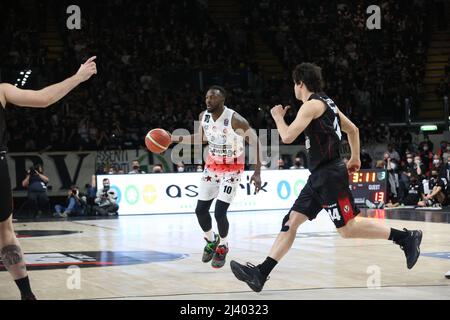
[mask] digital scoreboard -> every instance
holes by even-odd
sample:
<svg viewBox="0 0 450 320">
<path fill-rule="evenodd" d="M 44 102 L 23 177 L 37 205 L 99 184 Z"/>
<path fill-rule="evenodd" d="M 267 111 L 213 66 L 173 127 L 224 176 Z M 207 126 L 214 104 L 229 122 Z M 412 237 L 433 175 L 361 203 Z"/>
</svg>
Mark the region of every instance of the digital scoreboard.
<svg viewBox="0 0 450 320">
<path fill-rule="evenodd" d="M 361 170 L 349 175 L 349 186 L 355 200 L 355 204 L 359 207 L 372 207 L 374 206 L 378 207 L 382 206 L 386 203 L 387 191 L 387 171 L 380 169 L 372 169 L 370 170 Z"/>
</svg>

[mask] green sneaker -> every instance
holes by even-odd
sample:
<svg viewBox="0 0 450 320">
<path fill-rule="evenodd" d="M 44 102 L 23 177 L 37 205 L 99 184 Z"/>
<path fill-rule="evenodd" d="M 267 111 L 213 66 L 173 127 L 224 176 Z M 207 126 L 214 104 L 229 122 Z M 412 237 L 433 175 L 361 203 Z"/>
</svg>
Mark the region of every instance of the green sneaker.
<svg viewBox="0 0 450 320">
<path fill-rule="evenodd" d="M 214 254 L 213 260 L 212 263 L 212 267 L 218 269 L 218 268 L 222 268 L 225 264 L 226 260 L 226 256 L 229 251 L 228 247 L 224 245 L 219 245 L 221 246 L 218 246 Z"/>
<path fill-rule="evenodd" d="M 215 252 L 219 243 L 220 243 L 220 237 L 216 234 L 213 236 L 215 237 L 215 241 L 212 242 L 208 241 L 205 237 L 205 240 L 207 243 L 204 249 L 202 260 L 202 262 L 206 263 L 210 262 L 213 258 Z"/>
</svg>

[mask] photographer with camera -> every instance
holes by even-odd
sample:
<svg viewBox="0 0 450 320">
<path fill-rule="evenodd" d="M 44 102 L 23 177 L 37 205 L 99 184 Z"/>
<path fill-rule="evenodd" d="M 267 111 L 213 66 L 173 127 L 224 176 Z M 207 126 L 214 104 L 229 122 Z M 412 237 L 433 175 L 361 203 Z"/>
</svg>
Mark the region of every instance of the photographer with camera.
<svg viewBox="0 0 450 320">
<path fill-rule="evenodd" d="M 71 216 L 78 215 L 84 215 L 85 199 L 81 198 L 80 192 L 78 186 L 72 186 L 68 193 L 67 203 L 67 207 L 60 205 L 55 205 L 55 212 L 54 217 L 63 218 L 67 218 L 70 214 Z"/>
<path fill-rule="evenodd" d="M 118 211 L 119 207 L 117 204 L 117 195 L 115 191 L 110 189 L 110 180 L 106 177 L 103 181 L 103 189 L 98 190 L 95 202 L 96 205 L 93 208 L 93 212 L 97 215 L 105 216 L 108 215 L 112 216 L 113 215 L 118 215 Z"/>
<path fill-rule="evenodd" d="M 35 216 L 39 216 L 43 212 L 49 212 L 49 199 L 47 193 L 47 187 L 49 180 L 49 178 L 43 174 L 43 169 L 41 164 L 36 164 L 31 167 L 27 172 L 26 178 L 22 182 L 23 187 L 28 189 L 28 200 L 35 215 Z"/>
</svg>

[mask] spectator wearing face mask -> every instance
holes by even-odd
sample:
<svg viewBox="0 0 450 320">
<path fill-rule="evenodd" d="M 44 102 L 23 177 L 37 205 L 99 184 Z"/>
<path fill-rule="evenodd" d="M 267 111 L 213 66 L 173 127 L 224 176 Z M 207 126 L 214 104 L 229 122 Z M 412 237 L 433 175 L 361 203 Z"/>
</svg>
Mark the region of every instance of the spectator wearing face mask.
<svg viewBox="0 0 450 320">
<path fill-rule="evenodd" d="M 294 165 L 290 167 L 291 170 L 302 169 L 304 169 L 303 161 L 300 157 L 296 157 L 294 163 Z"/>
<path fill-rule="evenodd" d="M 388 158 L 386 167 L 388 174 L 388 188 L 389 200 L 393 203 L 398 202 L 399 196 L 399 172 L 400 170 L 398 162 L 396 159 L 392 159 Z"/>
<path fill-rule="evenodd" d="M 447 161 L 447 160 L 450 156 L 450 143 L 447 143 L 446 149 L 445 150 L 442 155 L 442 158 L 444 162 Z"/>
<path fill-rule="evenodd" d="M 145 174 L 146 172 L 141 170 L 140 168 L 140 164 L 138 160 L 133 160 L 131 165 L 132 169 L 133 170 L 129 171 L 129 174 Z"/>
<path fill-rule="evenodd" d="M 267 161 L 261 161 L 261 170 L 267 170 L 269 169 Z"/>
<path fill-rule="evenodd" d="M 200 173 L 204 171 L 202 170 L 204 170 L 202 165 L 198 165 L 196 169 L 196 172 Z"/>
<path fill-rule="evenodd" d="M 442 163 L 441 159 L 438 154 L 437 154 L 433 156 L 433 160 L 432 171 L 434 170 L 438 172 L 439 177 L 443 177 L 446 178 L 446 169 L 444 165 Z"/>
<path fill-rule="evenodd" d="M 157 166 L 156 164 L 153 168 L 153 171 L 151 172 L 156 173 L 163 173 L 163 168 L 162 166 L 158 164 Z"/>
<path fill-rule="evenodd" d="M 422 162 L 421 157 L 416 155 L 414 158 L 414 164 L 413 169 L 414 167 L 414 173 L 417 174 L 419 180 L 423 179 L 425 175 L 426 171 L 426 167 L 425 166 Z"/>
<path fill-rule="evenodd" d="M 431 170 L 433 159 L 433 154 L 430 148 L 428 143 L 424 142 L 421 148 L 420 154 L 421 160 L 422 162 L 425 167 L 426 172 L 422 173 L 425 174 Z"/>
<path fill-rule="evenodd" d="M 285 168 L 285 163 L 283 159 L 279 159 L 278 162 L 278 170 L 284 170 Z"/>
<path fill-rule="evenodd" d="M 183 162 L 181 162 L 177 164 L 176 167 L 177 167 L 176 169 L 177 171 L 175 172 L 180 173 L 186 172 L 185 171 L 185 166 Z"/>
<path fill-rule="evenodd" d="M 400 203 L 402 203 L 407 195 L 407 191 L 410 183 L 410 179 L 412 175 L 416 175 L 417 173 L 414 167 L 413 155 L 409 152 L 406 156 L 406 162 L 401 166 L 399 176 L 399 199 Z"/>
</svg>

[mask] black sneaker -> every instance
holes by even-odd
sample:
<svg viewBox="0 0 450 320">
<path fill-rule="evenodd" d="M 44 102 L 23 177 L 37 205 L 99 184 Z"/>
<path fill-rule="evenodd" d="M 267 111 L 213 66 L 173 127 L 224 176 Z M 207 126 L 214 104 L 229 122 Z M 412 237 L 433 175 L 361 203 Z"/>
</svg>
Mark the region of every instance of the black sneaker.
<svg viewBox="0 0 450 320">
<path fill-rule="evenodd" d="M 218 245 L 219 245 L 220 241 L 220 237 L 216 234 L 213 236 L 215 237 L 215 241 L 208 241 L 205 237 L 205 240 L 207 243 L 205 247 L 204 246 L 204 250 L 202 258 L 202 262 L 207 263 L 211 261 L 212 260 Z"/>
<path fill-rule="evenodd" d="M 401 249 L 405 252 L 405 254 L 407 261 L 407 265 L 408 269 L 412 269 L 416 263 L 420 255 L 420 246 L 422 238 L 422 231 L 418 230 L 414 230 L 410 231 L 406 229 L 403 230 L 409 233 L 407 237 L 400 245 Z"/>
<path fill-rule="evenodd" d="M 30 294 L 32 295 L 23 295 L 21 296 L 21 300 L 37 300 L 35 296 L 33 295 L 35 294 Z"/>
<path fill-rule="evenodd" d="M 264 277 L 260 271 L 259 268 L 249 263 L 245 266 L 240 264 L 233 260 L 230 264 L 231 269 L 236 278 L 241 281 L 246 282 L 249 287 L 255 292 L 259 292 L 262 290 L 265 283 L 268 279 L 264 279 Z"/>
</svg>

